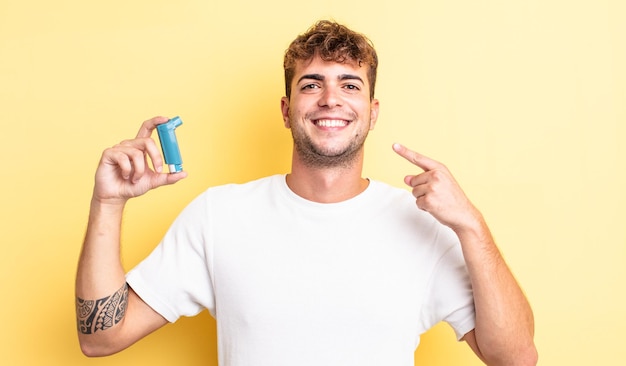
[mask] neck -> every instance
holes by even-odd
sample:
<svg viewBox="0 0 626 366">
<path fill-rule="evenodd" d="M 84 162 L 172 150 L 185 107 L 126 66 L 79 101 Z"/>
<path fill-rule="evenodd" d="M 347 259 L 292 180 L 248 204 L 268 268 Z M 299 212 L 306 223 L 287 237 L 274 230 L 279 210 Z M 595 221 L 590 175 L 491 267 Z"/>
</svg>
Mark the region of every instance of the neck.
<svg viewBox="0 0 626 366">
<path fill-rule="evenodd" d="M 298 195 L 308 200 L 321 203 L 334 203 L 344 201 L 354 197 L 364 191 L 369 184 L 368 180 L 361 177 L 363 164 L 363 152 L 361 151 L 360 155 L 353 163 L 348 166 L 330 167 L 312 167 L 302 162 L 294 151 L 291 173 L 287 175 L 287 184 L 292 191 Z"/>
</svg>

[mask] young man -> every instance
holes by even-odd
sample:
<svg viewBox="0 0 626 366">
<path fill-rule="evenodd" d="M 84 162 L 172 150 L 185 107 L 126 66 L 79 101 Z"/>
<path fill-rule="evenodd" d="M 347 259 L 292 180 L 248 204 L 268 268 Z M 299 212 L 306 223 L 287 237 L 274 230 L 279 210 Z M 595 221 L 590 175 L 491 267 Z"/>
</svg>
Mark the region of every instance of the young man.
<svg viewBox="0 0 626 366">
<path fill-rule="evenodd" d="M 295 40 L 285 54 L 286 95 L 281 102 L 284 123 L 292 132 L 294 144 L 291 172 L 243 184 L 212 187 L 194 200 L 179 216 L 153 253 L 126 276 L 120 261 L 120 225 L 126 200 L 186 177 L 186 173 L 162 174 L 162 158 L 151 136 L 152 130 L 168 118 L 157 117 L 144 122 L 136 138 L 104 151 L 96 175 L 88 228 L 78 267 L 76 287 L 79 338 L 83 352 L 91 357 L 120 351 L 168 322 L 208 309 L 217 321 L 220 365 L 413 365 L 413 355 L 421 334 L 440 321 L 446 321 L 487 365 L 535 365 L 532 312 L 521 290 L 499 252 L 479 211 L 472 205 L 445 166 L 396 143 L 394 151 L 425 172 L 404 178 L 414 194 L 362 177 L 364 140 L 376 122 L 380 104 L 374 97 L 377 57 L 368 39 L 339 24 L 321 21 Z M 155 170 L 148 168 L 146 156 L 152 161 Z"/>
</svg>

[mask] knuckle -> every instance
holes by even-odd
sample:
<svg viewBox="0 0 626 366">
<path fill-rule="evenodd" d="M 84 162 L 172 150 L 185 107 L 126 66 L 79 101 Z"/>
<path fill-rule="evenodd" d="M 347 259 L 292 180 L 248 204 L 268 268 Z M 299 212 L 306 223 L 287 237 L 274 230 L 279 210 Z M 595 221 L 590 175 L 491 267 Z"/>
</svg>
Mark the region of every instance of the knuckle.
<svg viewBox="0 0 626 366">
<path fill-rule="evenodd" d="M 438 170 L 432 170 L 431 176 L 432 180 L 438 182 L 442 180 L 445 176 L 444 172 L 442 170 Z"/>
<path fill-rule="evenodd" d="M 133 140 L 129 139 L 127 139 L 122 141 L 116 145 L 114 146 L 119 147 L 123 147 L 132 146 L 133 142 Z"/>
<path fill-rule="evenodd" d="M 156 118 L 152 118 L 144 121 L 143 122 L 141 126 L 142 128 L 149 129 L 154 125 L 154 119 Z"/>
<path fill-rule="evenodd" d="M 138 149 L 134 149 L 130 151 L 129 154 L 133 160 L 136 160 L 143 159 L 144 155 L 145 155 L 144 152 Z"/>
<path fill-rule="evenodd" d="M 416 203 L 418 208 L 424 211 L 428 212 L 429 210 L 430 205 L 428 200 L 423 196 L 418 198 L 417 197 Z"/>
</svg>

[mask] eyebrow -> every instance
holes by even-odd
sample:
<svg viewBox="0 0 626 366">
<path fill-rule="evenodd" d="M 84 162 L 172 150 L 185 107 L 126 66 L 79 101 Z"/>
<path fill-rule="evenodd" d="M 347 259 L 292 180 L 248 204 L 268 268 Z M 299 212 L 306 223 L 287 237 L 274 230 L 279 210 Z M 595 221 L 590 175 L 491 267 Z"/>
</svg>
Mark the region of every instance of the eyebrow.
<svg viewBox="0 0 626 366">
<path fill-rule="evenodd" d="M 325 76 L 320 74 L 306 74 L 304 75 L 297 80 L 299 84 L 302 80 L 309 79 L 320 81 L 324 81 L 325 80 Z M 362 83 L 364 83 L 361 77 L 351 74 L 342 74 L 337 77 L 337 79 L 341 81 L 344 80 L 357 80 L 361 82 Z"/>
</svg>

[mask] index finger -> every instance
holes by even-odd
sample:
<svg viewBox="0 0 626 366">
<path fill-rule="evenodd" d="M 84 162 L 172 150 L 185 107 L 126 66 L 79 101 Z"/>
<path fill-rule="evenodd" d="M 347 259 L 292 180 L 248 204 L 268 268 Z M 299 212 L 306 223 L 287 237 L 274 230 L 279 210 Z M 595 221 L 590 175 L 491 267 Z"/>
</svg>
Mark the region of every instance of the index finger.
<svg viewBox="0 0 626 366">
<path fill-rule="evenodd" d="M 137 134 L 136 138 L 146 138 L 151 136 L 152 132 L 156 127 L 156 126 L 164 123 L 169 120 L 167 117 L 157 116 L 143 122 Z"/>
<path fill-rule="evenodd" d="M 393 150 L 399 155 L 403 157 L 410 162 L 415 165 L 419 167 L 425 171 L 435 170 L 441 167 L 440 163 L 426 156 L 413 151 L 402 145 L 398 143 L 393 143 Z"/>
</svg>

